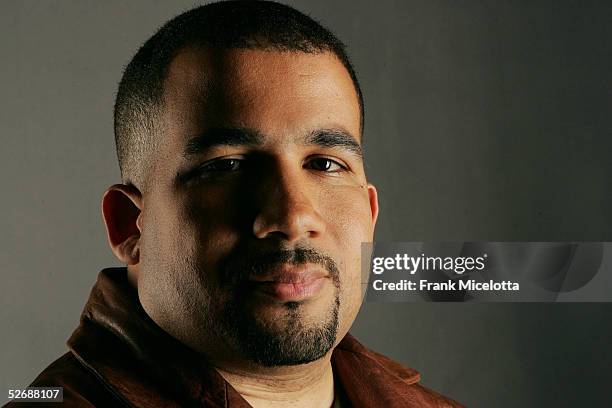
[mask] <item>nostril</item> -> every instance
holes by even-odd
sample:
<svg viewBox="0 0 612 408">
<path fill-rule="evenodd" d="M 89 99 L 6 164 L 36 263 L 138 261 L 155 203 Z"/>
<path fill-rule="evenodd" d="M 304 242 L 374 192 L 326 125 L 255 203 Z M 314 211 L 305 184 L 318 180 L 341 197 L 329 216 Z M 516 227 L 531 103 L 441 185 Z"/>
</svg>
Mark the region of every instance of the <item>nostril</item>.
<svg viewBox="0 0 612 408">
<path fill-rule="evenodd" d="M 261 239 L 273 237 L 289 241 L 293 241 L 314 236 L 322 232 L 324 228 L 324 223 L 317 209 L 316 202 L 311 199 L 319 192 L 309 183 L 309 179 L 305 178 L 301 167 L 297 168 L 292 165 L 293 162 L 279 161 L 273 171 L 269 172 L 261 182 L 258 196 L 256 214 L 253 224 L 253 232 L 256 237 Z"/>
<path fill-rule="evenodd" d="M 324 231 L 324 223 L 322 218 L 315 208 L 311 205 L 297 205 L 287 205 L 271 207 L 267 207 L 261 211 L 255 219 L 253 225 L 253 232 L 256 237 L 261 239 L 273 237 L 280 238 L 290 241 L 298 240 L 307 237 L 312 237 L 318 235 Z"/>
</svg>

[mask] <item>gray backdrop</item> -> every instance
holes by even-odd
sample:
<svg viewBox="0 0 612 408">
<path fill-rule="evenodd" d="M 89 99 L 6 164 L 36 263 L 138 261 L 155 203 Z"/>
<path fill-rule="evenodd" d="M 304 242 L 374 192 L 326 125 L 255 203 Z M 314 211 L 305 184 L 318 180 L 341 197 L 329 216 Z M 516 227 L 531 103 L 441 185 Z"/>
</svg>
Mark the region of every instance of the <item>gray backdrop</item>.
<svg viewBox="0 0 612 408">
<path fill-rule="evenodd" d="M 294 1 L 295 5 L 326 23 L 348 44 L 366 95 L 366 146 L 369 177 L 379 186 L 381 205 L 378 240 L 494 240 L 503 241 L 612 240 L 611 136 L 612 78 L 612 7 L 604 2 L 423 0 L 419 1 Z M 6 401 L 7 389 L 27 385 L 42 368 L 65 351 L 65 341 L 73 329 L 99 269 L 116 264 L 107 246 L 98 203 L 106 186 L 119 180 L 112 135 L 112 103 L 121 70 L 138 47 L 164 21 L 192 5 L 191 1 L 156 2 L 132 1 L 13 1 L 0 3 L 0 114 L 2 187 L 0 204 L 1 320 L 0 401 Z M 609 406 L 612 304 L 574 304 L 366 304 L 352 332 L 366 344 L 422 372 L 423 383 L 474 407 Z"/>
</svg>

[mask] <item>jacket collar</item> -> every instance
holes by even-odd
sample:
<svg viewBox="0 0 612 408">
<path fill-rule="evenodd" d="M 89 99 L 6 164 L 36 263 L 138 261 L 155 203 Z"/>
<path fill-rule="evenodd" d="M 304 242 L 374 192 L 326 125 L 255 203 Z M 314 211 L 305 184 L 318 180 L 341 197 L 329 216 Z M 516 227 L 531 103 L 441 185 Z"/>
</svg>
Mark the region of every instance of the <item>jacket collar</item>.
<svg viewBox="0 0 612 408">
<path fill-rule="evenodd" d="M 172 407 L 201 405 L 213 407 L 243 408 L 251 406 L 202 357 L 166 333 L 153 322 L 140 305 L 136 291 L 128 284 L 126 268 L 109 268 L 101 272 L 81 316 L 80 324 L 68 341 L 68 346 L 77 359 L 103 383 L 105 387 L 127 406 L 157 406 Z M 335 378 L 351 401 L 377 401 L 385 406 L 402 406 L 397 390 L 419 381 L 419 374 L 414 370 L 402 366 L 379 354 L 365 348 L 348 334 L 339 344 L 332 354 L 332 364 Z"/>
</svg>

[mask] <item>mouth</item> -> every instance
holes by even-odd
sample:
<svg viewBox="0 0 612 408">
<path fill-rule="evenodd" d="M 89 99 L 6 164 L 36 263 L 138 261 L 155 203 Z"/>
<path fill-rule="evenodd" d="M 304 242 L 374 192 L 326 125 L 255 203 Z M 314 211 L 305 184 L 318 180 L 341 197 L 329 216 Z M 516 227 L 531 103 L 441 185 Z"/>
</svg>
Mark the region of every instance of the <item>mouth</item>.
<svg viewBox="0 0 612 408">
<path fill-rule="evenodd" d="M 248 283 L 255 291 L 263 294 L 280 302 L 294 302 L 307 300 L 317 295 L 321 290 L 328 276 L 324 270 L 317 266 L 311 264 L 297 265 L 282 264 L 278 267 L 266 270 L 264 274 L 250 277 Z"/>
</svg>

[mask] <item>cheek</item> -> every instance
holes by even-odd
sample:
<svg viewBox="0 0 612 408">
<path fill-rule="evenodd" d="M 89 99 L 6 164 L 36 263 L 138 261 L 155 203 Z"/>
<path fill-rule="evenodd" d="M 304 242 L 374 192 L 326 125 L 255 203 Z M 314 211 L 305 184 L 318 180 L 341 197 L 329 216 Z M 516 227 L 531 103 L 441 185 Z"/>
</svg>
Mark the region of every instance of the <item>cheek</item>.
<svg viewBox="0 0 612 408">
<path fill-rule="evenodd" d="M 329 204 L 325 207 L 328 214 L 328 233 L 335 244 L 335 257 L 338 261 L 341 274 L 341 321 L 343 330 L 348 330 L 354 319 L 361 305 L 363 284 L 361 265 L 361 242 L 371 242 L 373 238 L 373 224 L 367 189 L 357 186 L 337 188 L 332 194 L 328 194 L 326 199 Z"/>
<path fill-rule="evenodd" d="M 373 238 L 373 227 L 372 216 L 367 189 L 356 186 L 354 187 L 342 187 L 336 189 L 325 196 L 325 208 L 327 221 L 330 235 L 339 246 L 340 254 L 346 254 L 344 258 L 350 255 L 352 261 L 358 262 L 359 255 L 361 251 L 361 242 L 371 242 Z"/>
<path fill-rule="evenodd" d="M 233 202 L 237 202 L 236 198 L 229 194 L 222 194 L 216 190 L 203 192 L 197 189 L 193 189 L 167 196 L 159 197 L 151 211 L 152 226 L 156 229 L 156 236 L 151 238 L 177 248 L 205 247 L 209 245 L 201 245 L 215 242 L 217 236 L 222 236 L 231 225 L 230 219 L 235 218 Z"/>
<path fill-rule="evenodd" d="M 189 260 L 193 255 L 194 249 L 193 244 L 189 239 L 189 231 L 179 212 L 166 206 L 148 206 L 143 218 L 143 229 L 141 239 L 141 262 L 140 275 L 138 281 L 140 295 L 152 294 L 160 299 L 151 301 L 157 303 L 163 302 L 168 303 L 173 299 L 180 299 L 178 291 L 183 287 L 186 279 L 190 278 L 184 271 L 189 270 Z"/>
<path fill-rule="evenodd" d="M 191 211 L 190 206 L 186 202 L 176 198 L 170 199 L 162 196 L 151 198 L 144 214 L 143 221 L 143 231 L 141 239 L 141 275 L 147 286 L 160 286 L 160 292 L 178 290 L 184 286 L 185 280 L 194 279 L 192 271 L 193 266 L 197 264 L 201 249 L 206 247 L 207 243 L 201 241 L 202 237 L 210 237 L 206 232 L 210 230 L 209 226 L 203 224 L 204 218 L 193 218 L 197 211 Z"/>
<path fill-rule="evenodd" d="M 141 265 L 138 286 L 139 297 L 146 311 L 160 327 L 180 339 L 181 333 L 191 333 L 199 331 L 208 324 L 207 318 L 222 300 L 219 294 L 215 292 L 218 262 L 226 253 L 231 241 L 220 224 L 219 217 L 208 216 L 210 208 L 203 208 L 201 204 L 182 202 L 176 199 L 166 200 L 164 205 L 150 206 L 143 219 L 143 231 L 141 249 Z M 215 304 L 211 303 L 211 299 L 215 299 Z"/>
<path fill-rule="evenodd" d="M 174 263 L 182 258 L 185 258 L 181 255 L 192 251 L 193 245 L 190 238 L 192 230 L 192 226 L 184 211 L 182 211 L 180 205 L 176 202 L 171 205 L 157 205 L 163 201 L 159 200 L 157 204 L 148 207 L 143 223 L 144 227 L 143 236 L 144 263 L 154 267 L 149 260 L 153 260 L 159 264 Z"/>
</svg>

